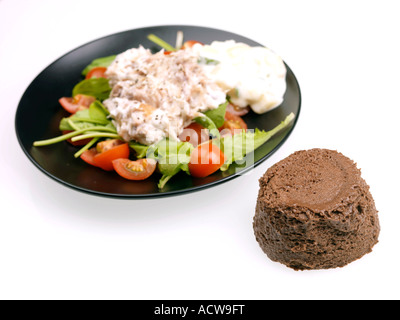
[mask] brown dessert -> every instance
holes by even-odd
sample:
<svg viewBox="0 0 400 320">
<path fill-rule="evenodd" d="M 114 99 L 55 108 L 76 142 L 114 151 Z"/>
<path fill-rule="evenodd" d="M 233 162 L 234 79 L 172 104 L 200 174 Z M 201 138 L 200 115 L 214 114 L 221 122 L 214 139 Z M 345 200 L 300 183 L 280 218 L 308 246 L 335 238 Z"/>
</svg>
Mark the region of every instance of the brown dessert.
<svg viewBox="0 0 400 320">
<path fill-rule="evenodd" d="M 361 177 L 361 173 L 354 162 L 340 153 L 324 149 L 312 149 L 305 151 L 298 151 L 272 166 L 260 180 L 260 187 L 253 225 L 256 239 L 263 250 L 271 260 L 276 261 L 296 270 L 317 269 L 324 269 L 342 267 L 372 251 L 372 247 L 377 243 L 380 230 L 379 221 L 374 201 L 369 191 L 369 187 Z"/>
</svg>

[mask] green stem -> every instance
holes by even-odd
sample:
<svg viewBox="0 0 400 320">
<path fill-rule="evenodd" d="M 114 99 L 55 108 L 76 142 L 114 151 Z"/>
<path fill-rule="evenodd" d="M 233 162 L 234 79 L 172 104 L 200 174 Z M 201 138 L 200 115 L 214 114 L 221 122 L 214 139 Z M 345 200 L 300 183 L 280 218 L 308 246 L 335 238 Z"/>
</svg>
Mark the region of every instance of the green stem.
<svg viewBox="0 0 400 320">
<path fill-rule="evenodd" d="M 78 121 L 85 122 L 93 123 L 95 124 L 104 125 L 108 123 L 108 121 L 97 120 L 95 119 L 82 118 L 75 116 L 74 117 L 74 121 L 80 122 Z"/>
<path fill-rule="evenodd" d="M 176 48 L 175 48 L 168 43 L 161 39 L 155 35 L 153 34 L 149 34 L 148 37 L 148 39 L 161 47 L 168 51 L 176 51 Z"/>
<path fill-rule="evenodd" d="M 73 122 L 71 119 L 68 119 L 67 122 L 75 131 L 78 131 L 79 129 Z"/>
<path fill-rule="evenodd" d="M 81 154 L 93 146 L 99 139 L 99 138 L 95 137 L 97 138 L 94 138 L 89 142 L 82 148 L 77 152 L 74 155 L 75 159 L 76 158 L 80 157 Z"/>
<path fill-rule="evenodd" d="M 70 140 L 73 141 L 73 142 L 85 139 L 98 137 L 99 138 L 110 138 L 121 139 L 121 137 L 117 134 L 113 133 L 101 132 L 93 132 L 91 133 L 84 134 L 77 136 L 75 136 Z"/>
<path fill-rule="evenodd" d="M 74 131 L 67 134 L 46 140 L 36 141 L 32 145 L 36 147 L 40 146 L 44 146 L 54 144 L 68 139 L 73 137 L 78 134 L 80 134 L 76 132 L 78 131 Z"/>
<path fill-rule="evenodd" d="M 96 127 L 91 127 L 71 132 L 54 138 L 39 141 L 35 141 L 32 146 L 44 146 L 54 144 L 71 138 L 81 134 L 87 131 L 100 131 L 116 133 L 115 129 L 110 128 L 102 126 L 94 126 Z"/>
<path fill-rule="evenodd" d="M 293 120 L 295 116 L 294 113 L 290 113 L 280 124 L 268 132 L 272 138 L 272 136 L 273 136 L 278 132 L 283 129 L 290 124 L 292 120 Z"/>
</svg>

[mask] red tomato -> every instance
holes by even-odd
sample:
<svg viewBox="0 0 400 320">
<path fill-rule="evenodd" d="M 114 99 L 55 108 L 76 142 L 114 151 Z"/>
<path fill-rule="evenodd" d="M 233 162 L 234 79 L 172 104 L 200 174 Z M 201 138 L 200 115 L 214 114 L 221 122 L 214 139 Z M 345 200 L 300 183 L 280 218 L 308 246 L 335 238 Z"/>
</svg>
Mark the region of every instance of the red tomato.
<svg viewBox="0 0 400 320">
<path fill-rule="evenodd" d="M 112 161 L 116 159 L 123 158 L 129 158 L 130 151 L 128 143 L 124 143 L 120 142 L 123 143 L 114 146 L 101 152 L 98 151 L 96 147 L 90 149 L 81 154 L 81 159 L 91 165 L 102 168 L 103 170 L 110 171 L 114 170 L 113 166 Z"/>
<path fill-rule="evenodd" d="M 204 44 L 198 41 L 193 40 L 189 40 L 187 41 L 182 45 L 181 49 L 191 48 L 192 47 L 196 44 L 197 44 L 197 43 L 202 45 Z"/>
<path fill-rule="evenodd" d="M 228 111 L 225 114 L 225 121 L 223 125 L 219 129 L 219 131 L 223 133 L 225 132 L 229 132 L 232 134 L 240 133 L 243 129 L 247 131 L 247 125 L 241 117 L 233 114 Z"/>
<path fill-rule="evenodd" d="M 97 98 L 91 96 L 80 94 L 79 94 L 72 98 L 70 97 L 63 97 L 59 99 L 59 102 L 64 109 L 68 112 L 72 114 L 73 114 L 80 110 L 89 108 L 89 107 L 96 99 Z"/>
<path fill-rule="evenodd" d="M 194 45 L 198 43 L 199 44 L 203 45 L 204 44 L 198 41 L 193 40 L 189 40 L 185 42 L 184 43 L 180 49 L 184 50 L 185 49 L 193 47 Z M 172 53 L 174 51 L 164 51 L 164 55 L 168 55 Z"/>
<path fill-rule="evenodd" d="M 189 142 L 196 147 L 197 145 L 209 140 L 209 134 L 207 129 L 206 129 L 201 125 L 197 123 L 193 122 L 183 130 L 183 131 L 179 136 L 180 141 Z"/>
<path fill-rule="evenodd" d="M 94 157 L 97 153 L 96 148 L 92 148 L 88 150 L 87 150 L 81 154 L 80 158 L 87 163 L 93 166 L 96 166 L 97 168 L 97 164 L 94 161 Z"/>
<path fill-rule="evenodd" d="M 142 180 L 146 179 L 152 175 L 156 168 L 157 162 L 153 159 L 141 159 L 136 161 L 132 161 L 126 158 L 121 158 L 112 161 L 113 166 L 116 172 L 122 177 L 129 180 Z"/>
<path fill-rule="evenodd" d="M 225 162 L 226 158 L 223 152 L 215 145 L 210 142 L 209 143 L 199 144 L 192 152 L 189 164 L 189 168 L 190 174 L 194 177 L 200 178 L 205 177 L 217 171 Z"/>
<path fill-rule="evenodd" d="M 96 147 L 97 153 L 104 153 L 104 152 L 109 150 L 124 143 L 124 142 L 118 139 L 108 139 L 97 143 Z"/>
<path fill-rule="evenodd" d="M 231 103 L 229 103 L 226 108 L 226 111 L 234 115 L 241 116 L 245 115 L 249 112 L 250 108 L 251 107 L 242 108 L 235 105 Z"/>
<path fill-rule="evenodd" d="M 128 142 L 123 144 L 119 145 L 110 149 L 106 151 L 102 152 L 96 154 L 93 159 L 97 166 L 107 171 L 112 171 L 114 168 L 112 162 L 113 160 L 121 158 L 128 158 L 130 153 Z"/>
<path fill-rule="evenodd" d="M 85 78 L 87 79 L 94 78 L 106 78 L 105 73 L 107 69 L 106 67 L 96 67 L 92 69 L 87 73 L 87 74 Z"/>
</svg>

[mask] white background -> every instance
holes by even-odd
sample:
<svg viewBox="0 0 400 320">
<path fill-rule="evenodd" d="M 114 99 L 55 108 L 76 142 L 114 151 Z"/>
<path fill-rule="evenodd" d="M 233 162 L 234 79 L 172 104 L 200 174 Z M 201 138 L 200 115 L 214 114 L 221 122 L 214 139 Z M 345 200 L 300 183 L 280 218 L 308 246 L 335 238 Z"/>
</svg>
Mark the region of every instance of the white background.
<svg viewBox="0 0 400 320">
<path fill-rule="evenodd" d="M 399 147 L 399 117 L 400 63 L 398 1 L 285 1 L 235 0 L 169 1 L 0 0 L 0 106 L 1 110 L 0 255 L 0 298 L 9 299 L 398 299 L 400 282 L 398 269 L 400 264 L 398 240 L 400 217 L 397 201 L 399 197 L 399 157 L 395 153 Z M 302 92 L 302 110 L 298 125 L 282 148 L 249 174 L 208 190 L 166 199 L 132 201 L 102 198 L 81 193 L 67 188 L 44 175 L 25 157 L 16 139 L 14 121 L 17 105 L 25 89 L 41 70 L 66 52 L 89 41 L 117 32 L 141 27 L 162 24 L 186 24 L 213 27 L 241 34 L 264 44 L 280 54 L 297 76 Z M 376 201 L 382 228 L 379 243 L 370 254 L 344 268 L 320 271 L 297 272 L 269 260 L 259 247 L 253 234 L 252 224 L 258 188 L 258 179 L 271 165 L 295 151 L 315 147 L 338 150 L 358 163 Z"/>
</svg>

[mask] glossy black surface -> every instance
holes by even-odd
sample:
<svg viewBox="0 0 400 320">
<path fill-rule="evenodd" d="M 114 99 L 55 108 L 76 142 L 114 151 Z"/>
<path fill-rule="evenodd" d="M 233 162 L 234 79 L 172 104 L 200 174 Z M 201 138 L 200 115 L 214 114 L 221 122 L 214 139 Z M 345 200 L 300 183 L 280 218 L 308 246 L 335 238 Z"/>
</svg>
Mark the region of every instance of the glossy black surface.
<svg viewBox="0 0 400 320">
<path fill-rule="evenodd" d="M 26 90 L 19 104 L 16 115 L 15 122 L 17 136 L 23 150 L 28 157 L 39 169 L 52 178 L 61 183 L 77 190 L 97 195 L 124 198 L 142 198 L 175 195 L 198 190 L 224 182 L 238 176 L 239 171 L 248 170 L 265 160 L 282 145 L 293 129 L 299 116 L 301 101 L 300 89 L 292 70 L 287 65 L 287 88 L 282 105 L 272 111 L 262 115 L 250 113 L 244 117 L 249 128 L 255 128 L 270 130 L 280 123 L 292 111 L 296 116 L 295 121 L 286 129 L 278 134 L 254 152 L 254 163 L 240 167 L 234 164 L 227 172 L 218 172 L 206 178 L 200 179 L 195 179 L 185 174 L 180 174 L 171 179 L 163 190 L 159 191 L 157 187 L 159 176 L 154 174 L 149 180 L 136 182 L 123 179 L 114 172 L 106 172 L 88 165 L 81 160 L 72 156 L 77 149 L 66 142 L 44 147 L 33 147 L 32 143 L 37 140 L 46 139 L 60 135 L 58 128 L 60 119 L 67 115 L 59 105 L 58 98 L 65 96 L 71 96 L 72 87 L 81 80 L 81 72 L 93 59 L 122 52 L 128 49 L 142 45 L 155 51 L 161 49 L 147 39 L 147 34 L 154 33 L 171 44 L 175 43 L 177 31 L 182 29 L 186 40 L 193 39 L 206 43 L 210 43 L 215 40 L 227 40 L 232 39 L 255 46 L 260 44 L 236 34 L 220 30 L 191 26 L 157 26 L 127 31 L 107 36 L 91 42 L 73 50 L 54 62 L 38 75 Z"/>
</svg>

